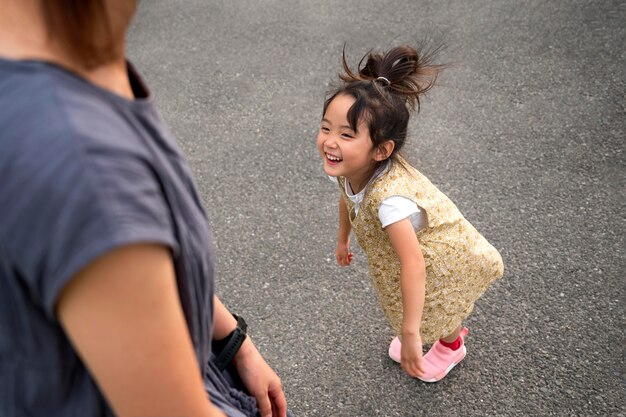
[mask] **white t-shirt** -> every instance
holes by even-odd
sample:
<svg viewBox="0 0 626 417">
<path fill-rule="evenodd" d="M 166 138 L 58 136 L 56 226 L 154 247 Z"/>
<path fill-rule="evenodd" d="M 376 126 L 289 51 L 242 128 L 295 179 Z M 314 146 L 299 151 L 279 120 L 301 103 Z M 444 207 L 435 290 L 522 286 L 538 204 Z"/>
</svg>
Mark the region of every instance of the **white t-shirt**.
<svg viewBox="0 0 626 417">
<path fill-rule="evenodd" d="M 382 201 L 378 213 L 383 229 L 389 225 L 409 217 L 415 231 L 419 231 L 427 226 L 427 222 L 424 210 L 419 207 L 414 201 L 402 196 L 392 196 Z M 354 194 L 348 181 L 345 182 L 345 190 L 347 195 L 354 204 L 355 210 L 355 214 L 358 214 L 359 208 L 366 191 L 373 181 L 385 173 L 388 169 L 388 163 L 375 172 L 375 173 L 364 188 L 359 193 Z M 328 176 L 333 182 L 338 183 L 336 177 Z"/>
</svg>

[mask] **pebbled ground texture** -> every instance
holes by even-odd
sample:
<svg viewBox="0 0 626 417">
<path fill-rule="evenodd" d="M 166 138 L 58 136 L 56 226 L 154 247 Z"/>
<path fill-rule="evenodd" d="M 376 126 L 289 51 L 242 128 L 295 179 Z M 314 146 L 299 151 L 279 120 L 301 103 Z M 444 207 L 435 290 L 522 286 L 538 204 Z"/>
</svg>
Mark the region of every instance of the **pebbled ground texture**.
<svg viewBox="0 0 626 417">
<path fill-rule="evenodd" d="M 626 5 L 623 1 L 401 0 L 390 2 L 343 0 L 247 1 L 151 0 L 141 2 L 129 36 L 128 56 L 143 73 L 163 114 L 189 161 L 214 234 L 217 257 L 217 291 L 229 308 L 245 317 L 254 342 L 282 378 L 290 408 L 297 417 L 356 416 L 625 416 L 625 191 L 624 182 Z M 343 45 L 351 65 L 370 49 L 381 50 L 403 43 L 415 44 L 425 39 L 448 44 L 440 60 L 452 64 L 422 103 L 422 112 L 412 118 L 405 155 L 459 206 L 468 219 L 502 252 L 506 273 L 479 301 L 468 321 L 467 358 L 438 384 L 426 384 L 408 377 L 386 354 L 392 334 L 378 305 L 363 253 L 354 244 L 354 265 L 341 270 L 334 261 L 338 192 L 324 174 L 314 144 L 326 90 L 337 78 Z"/>
</svg>

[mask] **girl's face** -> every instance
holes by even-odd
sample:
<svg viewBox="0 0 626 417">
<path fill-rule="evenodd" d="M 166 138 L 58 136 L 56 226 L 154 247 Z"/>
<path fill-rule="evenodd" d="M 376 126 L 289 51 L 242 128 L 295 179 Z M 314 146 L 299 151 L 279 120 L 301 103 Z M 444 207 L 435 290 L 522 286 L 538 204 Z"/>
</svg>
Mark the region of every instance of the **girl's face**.
<svg viewBox="0 0 626 417">
<path fill-rule="evenodd" d="M 321 123 L 317 139 L 317 148 L 323 160 L 325 173 L 332 177 L 343 176 L 347 178 L 353 188 L 354 193 L 360 191 L 359 187 L 362 188 L 367 182 L 378 159 L 366 124 L 360 120 L 358 127 L 358 133 L 352 130 L 348 121 L 347 114 L 355 100 L 352 96 L 341 94 L 334 98 L 328 106 Z"/>
</svg>

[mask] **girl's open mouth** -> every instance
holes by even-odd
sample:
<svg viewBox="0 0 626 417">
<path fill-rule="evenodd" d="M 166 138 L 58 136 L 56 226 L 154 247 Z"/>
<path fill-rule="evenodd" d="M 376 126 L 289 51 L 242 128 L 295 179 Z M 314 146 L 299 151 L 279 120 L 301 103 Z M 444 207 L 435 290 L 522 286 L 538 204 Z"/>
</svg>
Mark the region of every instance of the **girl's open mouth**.
<svg viewBox="0 0 626 417">
<path fill-rule="evenodd" d="M 342 159 L 336 156 L 326 153 L 326 160 L 329 164 L 330 165 L 336 165 L 342 161 Z"/>
</svg>

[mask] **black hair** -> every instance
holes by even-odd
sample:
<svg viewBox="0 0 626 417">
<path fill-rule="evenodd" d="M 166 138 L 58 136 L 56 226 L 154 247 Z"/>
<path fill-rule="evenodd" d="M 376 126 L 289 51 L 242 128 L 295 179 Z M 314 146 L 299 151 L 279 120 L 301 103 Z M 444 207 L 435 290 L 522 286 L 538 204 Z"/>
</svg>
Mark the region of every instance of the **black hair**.
<svg viewBox="0 0 626 417">
<path fill-rule="evenodd" d="M 390 157 L 396 154 L 403 146 L 406 140 L 410 111 L 420 109 L 420 98 L 433 87 L 440 72 L 446 67 L 442 64 L 434 64 L 434 60 L 443 46 L 427 49 L 422 47 L 417 49 L 409 46 L 397 46 L 384 53 L 369 52 L 361 59 L 355 73 L 350 69 L 346 61 L 345 46 L 342 55 L 343 74 L 338 74 L 342 83 L 330 92 L 324 104 L 323 113 L 335 97 L 344 93 L 356 99 L 347 114 L 349 125 L 356 132 L 360 121 L 366 122 L 374 146 L 379 147 L 388 140 L 394 141 L 395 145 Z"/>
</svg>

